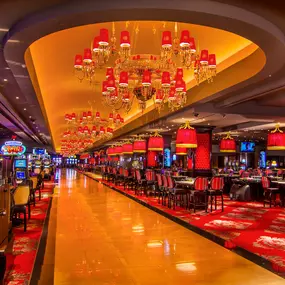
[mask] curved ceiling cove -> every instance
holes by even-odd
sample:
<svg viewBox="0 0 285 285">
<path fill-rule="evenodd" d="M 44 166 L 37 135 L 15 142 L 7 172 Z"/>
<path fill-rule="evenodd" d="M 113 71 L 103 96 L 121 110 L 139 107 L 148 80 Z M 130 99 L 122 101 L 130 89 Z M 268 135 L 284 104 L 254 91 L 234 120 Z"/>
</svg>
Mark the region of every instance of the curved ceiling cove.
<svg viewBox="0 0 285 285">
<path fill-rule="evenodd" d="M 77 27 L 57 32 L 42 38 L 33 43 L 27 52 L 26 57 L 30 56 L 32 61 L 25 60 L 30 74 L 36 73 L 37 82 L 33 82 L 38 97 L 46 116 L 56 150 L 60 149 L 60 141 L 66 126 L 63 115 L 70 113 L 81 113 L 86 110 L 99 111 L 106 118 L 113 109 L 102 104 L 101 86 L 106 77 L 106 66 L 114 66 L 115 56 L 110 58 L 109 62 L 102 68 L 96 70 L 95 79 L 95 84 L 90 85 L 89 82 L 80 82 L 74 75 L 73 63 L 75 54 L 82 54 L 84 49 L 91 46 L 93 39 L 99 32 L 101 28 L 107 28 L 110 32 L 114 26 L 116 39 L 120 39 L 120 32 L 126 29 L 130 31 L 132 46 L 132 54 L 147 54 L 160 55 L 162 30 L 175 30 L 175 22 L 143 21 L 127 21 L 129 22 L 102 23 Z M 195 38 L 200 49 L 206 48 L 212 53 L 216 54 L 219 76 L 222 76 L 222 71 L 226 69 L 254 53 L 259 47 L 253 43 L 242 37 L 229 32 L 208 27 L 183 23 L 178 23 L 178 30 L 191 30 L 191 35 Z M 191 88 L 196 85 L 192 70 L 185 70 L 184 77 L 191 96 Z M 129 122 L 142 113 L 136 105 L 128 114 L 122 112 L 119 114 Z M 239 82 L 233 73 L 231 76 L 237 80 L 228 80 L 221 88 L 225 88 Z M 256 69 L 253 74 L 245 70 L 246 80 L 260 70 L 260 66 L 256 64 Z M 200 95 L 194 99 L 198 101 L 206 96 Z M 152 110 L 150 101 L 147 111 Z M 207 96 L 213 95 L 209 92 Z M 265 61 L 261 57 L 261 62 Z M 213 94 L 216 89 L 212 89 Z"/>
</svg>

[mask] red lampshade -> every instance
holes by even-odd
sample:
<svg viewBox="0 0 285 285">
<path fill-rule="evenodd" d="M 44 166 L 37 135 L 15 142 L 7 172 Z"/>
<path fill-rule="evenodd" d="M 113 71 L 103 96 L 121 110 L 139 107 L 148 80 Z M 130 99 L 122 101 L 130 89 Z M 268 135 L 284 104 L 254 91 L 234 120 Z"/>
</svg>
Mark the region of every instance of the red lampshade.
<svg viewBox="0 0 285 285">
<path fill-rule="evenodd" d="M 162 77 L 161 82 L 162 87 L 169 87 L 171 82 L 170 77 L 170 73 L 166 71 L 162 73 Z"/>
<path fill-rule="evenodd" d="M 168 48 L 172 46 L 172 42 L 171 31 L 163 31 L 162 36 L 162 47 L 168 47 Z"/>
<path fill-rule="evenodd" d="M 151 84 L 151 72 L 148 70 L 144 70 L 142 80 L 142 85 L 145 86 L 150 86 Z"/>
<path fill-rule="evenodd" d="M 123 147 L 121 146 L 115 146 L 114 149 L 114 155 L 121 155 L 123 151 Z"/>
<path fill-rule="evenodd" d="M 162 136 L 157 133 L 154 134 L 154 135 L 149 138 L 148 143 L 148 150 L 151 151 L 163 151 L 164 147 L 164 141 Z"/>
<path fill-rule="evenodd" d="M 192 127 L 190 126 L 189 122 L 186 122 L 185 125 L 181 126 L 178 130 L 177 132 L 176 143 L 176 147 L 189 148 L 197 148 L 197 139 L 196 130 Z"/>
<path fill-rule="evenodd" d="M 129 92 L 125 92 L 123 95 L 122 100 L 124 102 L 129 102 L 130 100 L 130 96 Z"/>
<path fill-rule="evenodd" d="M 124 121 L 124 118 L 121 117 L 120 119 L 120 123 L 122 123 L 123 125 Z"/>
<path fill-rule="evenodd" d="M 107 80 L 109 76 L 110 78 L 110 76 L 113 77 L 114 77 L 114 71 L 112 67 L 107 67 L 106 74 L 106 76 Z"/>
<path fill-rule="evenodd" d="M 183 77 L 183 68 L 177 68 L 177 69 L 175 77 L 175 81 L 179 79 L 182 79 Z"/>
<path fill-rule="evenodd" d="M 114 154 L 114 147 L 109 147 L 107 151 L 108 155 L 109 156 L 113 156 L 117 154 Z"/>
<path fill-rule="evenodd" d="M 107 95 L 108 93 L 107 87 L 108 85 L 108 81 L 106 80 L 102 82 L 102 93 L 103 95 Z"/>
<path fill-rule="evenodd" d="M 191 53 L 195 53 L 196 51 L 195 39 L 192 37 L 190 37 L 190 45 Z"/>
<path fill-rule="evenodd" d="M 119 123 L 121 118 L 120 114 L 117 114 L 116 119 Z"/>
<path fill-rule="evenodd" d="M 100 128 L 100 132 L 101 134 L 105 133 L 105 129 L 102 125 Z"/>
<path fill-rule="evenodd" d="M 85 126 L 83 129 L 84 133 L 90 132 L 89 131 L 88 126 Z"/>
<path fill-rule="evenodd" d="M 279 125 L 277 125 L 275 130 L 268 134 L 267 146 L 267 150 L 285 150 L 285 135 L 282 130 L 279 129 Z"/>
<path fill-rule="evenodd" d="M 83 61 L 82 56 L 82 55 L 77 54 L 75 57 L 74 68 L 78 68 L 78 69 L 82 68 Z"/>
<path fill-rule="evenodd" d="M 136 153 L 146 153 L 146 141 L 142 139 L 137 139 L 139 140 L 134 141 L 133 146 L 133 152 Z"/>
<path fill-rule="evenodd" d="M 236 151 L 236 144 L 235 140 L 231 137 L 229 133 L 228 133 L 226 137 L 221 139 L 220 146 L 220 152 L 226 152 L 235 153 Z"/>
<path fill-rule="evenodd" d="M 180 78 L 176 80 L 175 85 L 175 90 L 178 92 L 184 91 L 185 87 L 185 83 L 183 79 L 181 78 Z"/>
<path fill-rule="evenodd" d="M 200 63 L 203 65 L 208 64 L 209 58 L 208 54 L 208 50 L 202 50 L 201 53 L 200 59 Z"/>
<path fill-rule="evenodd" d="M 89 48 L 85 48 L 84 51 L 84 55 L 83 59 L 84 63 L 91 63 L 92 61 L 92 56 L 91 49 Z"/>
<path fill-rule="evenodd" d="M 100 112 L 96 112 L 96 117 L 95 115 L 96 119 L 100 119 Z"/>
<path fill-rule="evenodd" d="M 93 44 L 93 50 L 94 52 L 98 52 L 99 50 L 99 48 L 100 36 L 96 36 L 94 39 Z"/>
<path fill-rule="evenodd" d="M 74 120 L 76 119 L 76 114 L 74 113 L 71 114 L 71 119 Z"/>
<path fill-rule="evenodd" d="M 216 68 L 216 55 L 214 54 L 209 54 L 209 59 L 208 63 L 210 68 Z"/>
<path fill-rule="evenodd" d="M 130 36 L 129 31 L 122 31 L 121 33 L 120 42 L 120 46 L 123 47 L 130 47 Z"/>
<path fill-rule="evenodd" d="M 127 142 L 123 144 L 122 147 L 123 148 L 122 153 L 125 154 L 133 154 L 133 144 L 129 142 Z"/>
<path fill-rule="evenodd" d="M 158 89 L 156 92 L 155 103 L 161 103 L 163 100 L 163 94 L 161 89 Z"/>
<path fill-rule="evenodd" d="M 109 120 L 113 120 L 113 113 L 110 113 L 109 116 Z"/>
<path fill-rule="evenodd" d="M 180 40 L 180 46 L 183 47 L 189 47 L 190 45 L 190 32 L 187 30 L 182 30 Z"/>
<path fill-rule="evenodd" d="M 85 112 L 83 112 L 82 118 L 85 120 L 87 117 L 87 113 Z"/>
<path fill-rule="evenodd" d="M 187 149 L 186 148 L 176 147 L 176 155 L 187 155 Z"/>
<path fill-rule="evenodd" d="M 108 29 L 100 29 L 100 39 L 99 44 L 102 46 L 108 46 L 109 42 L 109 36 Z"/>
<path fill-rule="evenodd" d="M 92 113 L 93 112 L 89 111 L 87 113 L 87 118 L 90 119 L 91 119 L 92 115 Z"/>
<path fill-rule="evenodd" d="M 116 88 L 115 81 L 115 77 L 113 76 L 109 76 L 107 82 L 107 90 L 111 92 L 115 90 Z"/>
<path fill-rule="evenodd" d="M 96 133 L 97 129 L 96 131 L 96 126 L 93 126 L 92 129 L 92 133 Z"/>
<path fill-rule="evenodd" d="M 124 71 L 121 71 L 120 73 L 119 86 L 123 87 L 127 87 L 128 85 L 128 72 Z"/>
</svg>

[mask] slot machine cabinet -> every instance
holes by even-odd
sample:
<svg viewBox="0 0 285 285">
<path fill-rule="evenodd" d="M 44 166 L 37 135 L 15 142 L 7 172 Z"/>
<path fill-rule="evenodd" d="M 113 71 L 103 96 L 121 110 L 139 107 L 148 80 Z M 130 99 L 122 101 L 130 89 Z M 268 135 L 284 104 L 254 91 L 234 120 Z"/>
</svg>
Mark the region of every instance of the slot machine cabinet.
<svg viewBox="0 0 285 285">
<path fill-rule="evenodd" d="M 14 164 L 14 176 L 17 184 L 22 184 L 26 182 L 29 177 L 28 166 L 28 160 L 24 158 L 15 158 L 14 161 L 13 166 Z"/>
</svg>

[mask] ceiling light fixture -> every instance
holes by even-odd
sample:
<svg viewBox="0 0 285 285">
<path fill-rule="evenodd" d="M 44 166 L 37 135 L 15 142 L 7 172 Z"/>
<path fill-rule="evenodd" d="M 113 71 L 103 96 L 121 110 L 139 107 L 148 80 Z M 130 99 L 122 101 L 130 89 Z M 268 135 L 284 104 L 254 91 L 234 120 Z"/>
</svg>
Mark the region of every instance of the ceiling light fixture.
<svg viewBox="0 0 285 285">
<path fill-rule="evenodd" d="M 19 99 L 19 97 L 16 97 L 16 99 Z"/>
</svg>

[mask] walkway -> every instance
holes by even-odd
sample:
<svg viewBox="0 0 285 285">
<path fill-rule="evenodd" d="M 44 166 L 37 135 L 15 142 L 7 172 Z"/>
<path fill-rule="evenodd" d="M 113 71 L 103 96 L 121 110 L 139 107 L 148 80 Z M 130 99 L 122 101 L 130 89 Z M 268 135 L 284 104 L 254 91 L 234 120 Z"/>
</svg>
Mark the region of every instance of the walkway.
<svg viewBox="0 0 285 285">
<path fill-rule="evenodd" d="M 47 245 L 54 244 L 51 240 L 55 238 L 54 276 L 54 285 L 61 285 L 71 284 L 82 285 L 94 284 L 99 285 L 115 284 L 120 285 L 138 284 L 145 285 L 171 285 L 180 284 L 213 285 L 218 284 L 245 285 L 266 284 L 277 285 L 285 284 L 283 279 L 222 247 L 192 232 L 120 194 L 72 170 L 62 171 L 58 189 L 55 194 L 50 223 L 56 225 L 56 232 L 49 235 Z M 45 250 L 48 257 L 53 250 L 49 247 Z M 50 268 L 44 263 L 42 275 L 46 274 L 45 268 Z M 45 284 L 44 277 L 39 284 Z"/>
</svg>

